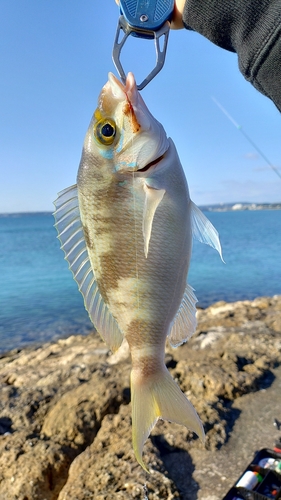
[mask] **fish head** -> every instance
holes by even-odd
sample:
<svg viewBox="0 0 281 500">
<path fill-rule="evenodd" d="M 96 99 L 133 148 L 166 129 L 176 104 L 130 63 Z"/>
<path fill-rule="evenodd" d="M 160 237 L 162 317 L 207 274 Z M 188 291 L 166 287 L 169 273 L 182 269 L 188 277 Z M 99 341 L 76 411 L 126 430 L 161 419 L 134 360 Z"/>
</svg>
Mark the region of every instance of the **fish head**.
<svg viewBox="0 0 281 500">
<path fill-rule="evenodd" d="M 88 149 L 89 153 L 106 160 L 107 168 L 112 169 L 112 173 L 117 172 L 123 174 L 141 170 L 162 156 L 169 147 L 169 143 L 164 128 L 150 113 L 137 89 L 135 79 L 132 73 L 128 74 L 125 84 L 121 83 L 113 74 L 109 72 L 109 79 L 101 91 L 98 101 L 98 105 L 90 125 L 84 146 Z"/>
</svg>

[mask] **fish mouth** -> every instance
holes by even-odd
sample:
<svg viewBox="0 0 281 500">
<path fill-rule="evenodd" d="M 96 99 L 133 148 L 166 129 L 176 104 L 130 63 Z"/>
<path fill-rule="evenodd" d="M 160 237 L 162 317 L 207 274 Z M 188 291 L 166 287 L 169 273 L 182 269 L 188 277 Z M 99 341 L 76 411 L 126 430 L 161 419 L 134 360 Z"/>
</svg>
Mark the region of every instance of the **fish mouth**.
<svg viewBox="0 0 281 500">
<path fill-rule="evenodd" d="M 137 172 L 145 172 L 149 170 L 152 166 L 154 166 L 162 160 L 165 155 L 165 153 L 161 155 L 161 156 L 154 160 L 150 162 L 145 166 L 143 168 L 137 169 Z"/>
</svg>

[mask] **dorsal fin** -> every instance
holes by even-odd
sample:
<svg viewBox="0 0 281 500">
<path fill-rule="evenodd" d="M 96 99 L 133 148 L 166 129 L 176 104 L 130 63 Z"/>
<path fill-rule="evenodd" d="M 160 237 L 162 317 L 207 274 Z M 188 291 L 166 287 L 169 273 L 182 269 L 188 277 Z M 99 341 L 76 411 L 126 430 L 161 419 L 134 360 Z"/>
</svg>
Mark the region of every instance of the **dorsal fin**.
<svg viewBox="0 0 281 500">
<path fill-rule="evenodd" d="M 56 223 L 55 224 L 60 242 L 70 269 L 84 299 L 84 305 L 95 327 L 109 348 L 114 352 L 119 348 L 123 340 L 123 335 L 119 328 L 115 319 L 110 312 L 101 295 L 92 269 L 87 249 L 80 215 L 77 186 L 73 185 L 59 193 L 57 199 L 54 203 L 56 208 L 54 215 Z"/>
<path fill-rule="evenodd" d="M 181 304 L 172 324 L 170 331 L 168 335 L 170 343 L 172 347 L 176 347 L 187 341 L 193 334 L 195 332 L 197 323 L 196 316 L 196 307 L 197 299 L 191 286 L 187 283 Z"/>
</svg>

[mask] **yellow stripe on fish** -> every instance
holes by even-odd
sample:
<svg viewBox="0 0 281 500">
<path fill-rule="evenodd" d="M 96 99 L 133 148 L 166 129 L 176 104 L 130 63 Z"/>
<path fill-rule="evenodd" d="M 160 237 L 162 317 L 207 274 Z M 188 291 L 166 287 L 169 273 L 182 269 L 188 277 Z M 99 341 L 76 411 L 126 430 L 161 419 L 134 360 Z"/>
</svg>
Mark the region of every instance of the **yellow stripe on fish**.
<svg viewBox="0 0 281 500">
<path fill-rule="evenodd" d="M 196 411 L 172 378 L 164 363 L 166 336 L 175 347 L 192 336 L 196 326 L 196 298 L 191 287 L 187 283 L 193 236 L 221 251 L 218 234 L 212 225 L 190 199 L 187 184 L 181 164 L 172 140 L 167 138 L 163 127 L 150 113 L 137 90 L 133 75 L 129 72 L 125 86 L 111 74 L 98 99 L 98 105 L 86 135 L 76 185 L 63 191 L 56 201 L 55 220 L 61 245 L 74 277 L 84 298 L 85 306 L 94 325 L 112 351 L 117 350 L 125 336 L 128 342 L 132 358 L 131 386 L 133 446 L 137 460 L 144 469 L 148 470 L 142 459 L 143 446 L 158 418 L 166 419 L 187 426 L 203 440 L 204 430 Z"/>
</svg>

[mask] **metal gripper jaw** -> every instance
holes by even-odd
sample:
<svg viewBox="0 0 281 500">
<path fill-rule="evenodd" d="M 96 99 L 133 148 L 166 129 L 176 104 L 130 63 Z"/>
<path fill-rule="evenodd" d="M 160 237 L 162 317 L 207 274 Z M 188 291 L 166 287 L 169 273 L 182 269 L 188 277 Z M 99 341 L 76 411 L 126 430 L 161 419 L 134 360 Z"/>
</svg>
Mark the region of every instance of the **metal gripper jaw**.
<svg viewBox="0 0 281 500">
<path fill-rule="evenodd" d="M 154 39 L 156 54 L 156 64 L 154 68 L 142 82 L 137 85 L 138 90 L 142 90 L 156 75 L 162 68 L 164 64 L 170 27 L 170 20 L 172 16 L 174 5 L 174 0 L 120 0 L 120 13 L 113 50 L 113 61 L 122 81 L 125 83 L 126 77 L 120 58 L 121 51 L 127 39 L 130 35 L 147 39 Z M 160 44 L 160 39 L 163 35 L 164 41 L 161 49 Z M 123 38 L 120 39 L 123 31 Z"/>
</svg>

